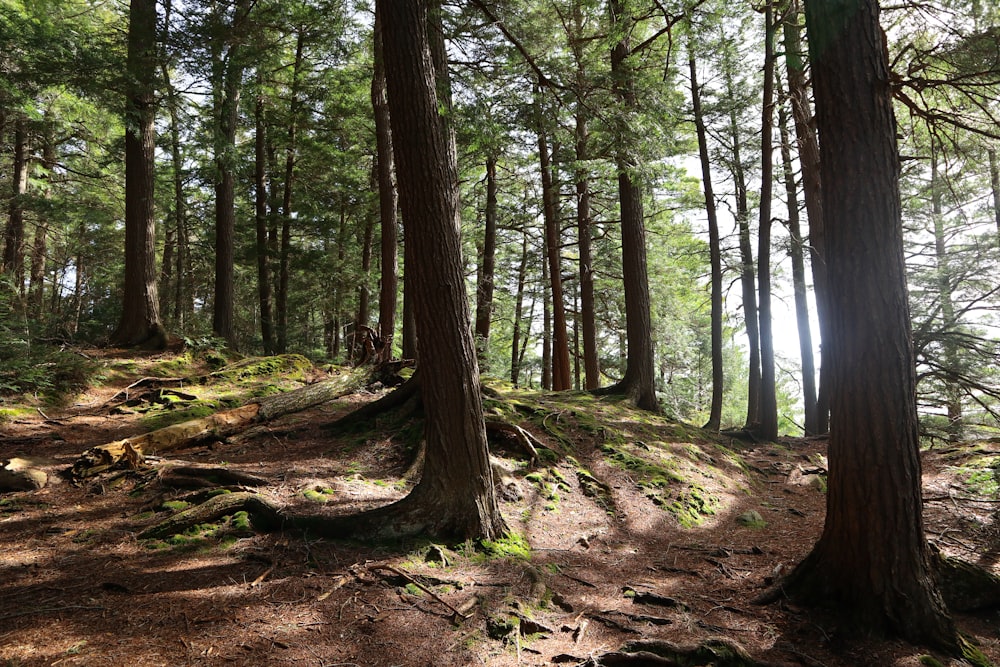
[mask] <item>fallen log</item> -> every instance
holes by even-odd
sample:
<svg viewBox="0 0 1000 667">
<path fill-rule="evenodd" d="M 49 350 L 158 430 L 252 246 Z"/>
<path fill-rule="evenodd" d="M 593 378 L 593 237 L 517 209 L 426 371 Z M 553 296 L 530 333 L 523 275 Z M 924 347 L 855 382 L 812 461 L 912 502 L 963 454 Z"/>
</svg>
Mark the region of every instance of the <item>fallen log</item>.
<svg viewBox="0 0 1000 667">
<path fill-rule="evenodd" d="M 93 476 L 120 465 L 138 466 L 145 455 L 158 454 L 200 444 L 208 440 L 224 438 L 240 432 L 253 424 L 272 420 L 281 416 L 303 410 L 344 396 L 363 386 L 370 370 L 358 368 L 341 374 L 332 378 L 281 394 L 265 397 L 241 407 L 216 413 L 206 417 L 168 426 L 145 434 L 108 443 L 87 450 L 70 466 L 69 477 L 78 480 Z"/>
</svg>

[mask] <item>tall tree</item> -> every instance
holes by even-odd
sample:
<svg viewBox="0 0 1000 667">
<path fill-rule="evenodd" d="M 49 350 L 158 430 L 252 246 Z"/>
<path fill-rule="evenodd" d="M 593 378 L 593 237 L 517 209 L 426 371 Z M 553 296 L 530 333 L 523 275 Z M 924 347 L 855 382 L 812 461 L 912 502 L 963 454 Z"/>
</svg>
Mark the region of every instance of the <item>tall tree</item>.
<svg viewBox="0 0 1000 667">
<path fill-rule="evenodd" d="M 785 588 L 794 598 L 833 607 L 855 631 L 867 634 L 895 634 L 917 643 L 957 650 L 958 638 L 932 576 L 930 550 L 923 531 L 914 366 L 904 264 L 899 183 L 900 168 L 891 95 L 892 86 L 877 0 L 832 0 L 805 4 L 819 131 L 829 278 L 838 288 L 830 297 L 832 338 L 823 342 L 832 348 L 831 429 L 826 521 L 821 537 L 808 557 L 794 570 Z"/>
<path fill-rule="evenodd" d="M 487 448 L 479 378 L 461 257 L 456 156 L 445 119 L 440 112 L 427 24 L 428 0 L 378 0 L 377 6 L 382 19 L 391 125 L 406 243 L 407 282 L 412 289 L 420 351 L 421 388 L 426 415 L 425 428 L 426 451 L 423 475 L 411 494 L 392 509 L 392 525 L 436 534 L 469 538 L 496 538 L 505 528 L 495 495 Z"/>
<path fill-rule="evenodd" d="M 477 280 L 475 326 L 475 333 L 481 367 L 485 368 L 485 364 L 488 357 L 489 340 L 493 310 L 495 276 L 498 204 L 497 200 L 498 188 L 496 172 L 497 158 L 492 152 L 486 159 L 486 194 L 484 236 L 481 257 L 477 272 Z"/>
<path fill-rule="evenodd" d="M 125 153 L 125 273 L 121 322 L 110 338 L 113 343 L 126 346 L 145 346 L 158 349 L 166 347 L 166 335 L 160 319 L 155 258 L 154 179 L 155 122 L 156 28 L 156 0 L 131 0 L 128 36 Z"/>
<path fill-rule="evenodd" d="M 371 95 L 376 133 L 376 163 L 378 183 L 380 223 L 380 255 L 379 332 L 385 344 L 386 355 L 391 358 L 395 331 L 398 284 L 398 254 L 397 211 L 398 201 L 394 173 L 394 165 L 388 102 L 386 95 L 386 87 L 381 20 L 379 13 L 376 9 L 373 37 L 374 64 Z"/>
<path fill-rule="evenodd" d="M 771 287 L 771 229 L 772 225 L 771 206 L 773 187 L 773 137 L 775 56 L 773 43 L 775 28 L 773 17 L 773 0 L 766 0 L 764 7 L 764 72 L 761 129 L 761 187 L 759 215 L 757 273 L 758 277 L 759 303 L 758 309 L 761 365 L 761 377 L 760 400 L 757 418 L 757 436 L 765 440 L 776 440 L 778 432 L 774 347 L 772 330 Z"/>
<path fill-rule="evenodd" d="M 243 47 L 246 36 L 248 15 L 254 4 L 251 0 L 237 0 L 230 13 L 226 6 L 214 0 L 211 15 L 211 75 L 214 145 L 215 235 L 215 273 L 212 329 L 215 334 L 234 347 L 237 343 L 234 318 L 235 300 L 234 292 L 235 212 L 235 154 L 244 61 Z"/>
<path fill-rule="evenodd" d="M 625 300 L 627 343 L 627 363 L 624 377 L 607 391 L 623 393 L 640 408 L 656 412 L 660 410 L 655 391 L 655 374 L 647 261 L 645 224 L 643 212 L 643 196 L 637 172 L 638 166 L 630 156 L 624 121 L 620 119 L 615 134 L 619 200 L 621 221 L 623 281 Z M 630 40 L 633 21 L 626 4 L 621 0 L 609 0 L 608 5 L 614 37 L 611 54 L 611 69 L 614 89 L 625 115 L 638 106 Z"/>
<path fill-rule="evenodd" d="M 711 165 L 697 73 L 697 65 L 692 46 L 690 50 L 689 63 L 692 106 L 702 170 L 702 179 L 709 230 L 709 245 L 711 272 L 710 286 L 711 294 L 711 349 L 712 371 L 712 395 L 709 418 L 704 428 L 716 431 L 720 429 L 721 423 L 724 383 L 723 334 L 722 328 L 723 320 L 721 244 L 714 190 L 712 184 Z"/>
<path fill-rule="evenodd" d="M 12 190 L 8 208 L 8 220 L 4 235 L 4 246 L 1 271 L 10 278 L 15 292 L 19 295 L 23 294 L 24 288 L 25 235 L 24 214 L 24 200 L 28 190 L 29 158 L 29 140 L 28 123 L 25 114 L 18 112 L 14 122 L 14 143 L 11 184 Z"/>
</svg>

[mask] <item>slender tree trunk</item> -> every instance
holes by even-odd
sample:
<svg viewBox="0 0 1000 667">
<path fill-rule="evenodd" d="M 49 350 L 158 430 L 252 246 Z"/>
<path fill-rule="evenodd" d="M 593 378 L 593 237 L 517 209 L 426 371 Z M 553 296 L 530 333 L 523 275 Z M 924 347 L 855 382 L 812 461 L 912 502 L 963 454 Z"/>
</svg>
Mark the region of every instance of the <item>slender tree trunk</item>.
<svg viewBox="0 0 1000 667">
<path fill-rule="evenodd" d="M 765 40 L 764 71 L 761 136 L 761 190 L 759 215 L 758 255 L 759 325 L 761 362 L 761 386 L 757 434 L 762 439 L 772 441 L 778 437 L 775 366 L 772 326 L 771 291 L 771 269 L 770 265 L 772 220 L 771 205 L 773 186 L 773 126 L 774 104 L 774 28 L 772 0 L 766 0 L 764 8 Z"/>
<path fill-rule="evenodd" d="M 736 193 L 736 219 L 738 227 L 739 246 L 741 262 L 741 290 L 744 320 L 747 334 L 749 359 L 748 372 L 748 391 L 746 427 L 755 429 L 759 419 L 761 376 L 760 339 L 753 252 L 751 241 L 750 216 L 746 178 L 745 172 L 742 166 L 742 142 L 739 125 L 735 110 L 731 110 L 729 116 L 729 130 L 732 143 L 732 172 Z M 728 97 L 733 98 L 737 94 L 731 73 L 726 69 L 725 78 Z"/>
<path fill-rule="evenodd" d="M 146 346 L 157 349 L 166 348 L 166 334 L 160 320 L 155 253 L 156 240 L 154 211 L 155 91 L 156 52 L 155 48 L 156 22 L 156 0 L 132 0 L 130 5 L 127 66 L 129 91 L 126 98 L 125 165 L 125 266 L 122 315 L 119 325 L 110 338 L 113 343 L 125 346 Z"/>
<path fill-rule="evenodd" d="M 386 96 L 385 70 L 381 26 L 381 20 L 376 11 L 374 34 L 374 71 L 371 94 L 376 130 L 376 140 L 381 241 L 380 239 L 381 269 L 379 301 L 379 331 L 386 345 L 386 357 L 391 357 L 395 332 L 398 280 L 397 194 L 394 179 L 394 167 L 388 102 Z"/>
<path fill-rule="evenodd" d="M 9 215 L 4 237 L 4 249 L 2 267 L 3 273 L 9 276 L 18 295 L 24 295 L 24 255 L 25 251 L 24 200 L 28 186 L 29 159 L 27 119 L 23 114 L 18 114 L 15 121 L 13 163 L 11 183 L 12 187 L 12 194 L 9 205 Z"/>
<path fill-rule="evenodd" d="M 521 325 L 528 256 L 528 238 L 527 231 L 522 228 L 522 251 L 517 276 L 517 286 L 515 299 L 514 318 L 512 332 L 511 355 L 511 382 L 515 387 L 519 387 L 520 361 L 519 344 L 521 333 Z M 529 324 L 528 329 L 530 329 L 530 319 Z"/>
<path fill-rule="evenodd" d="M 486 186 L 485 224 L 483 248 L 479 267 L 477 285 L 477 302 L 475 322 L 475 330 L 478 355 L 482 369 L 487 370 L 489 340 L 493 306 L 497 220 L 497 198 L 496 157 L 491 155 L 486 162 Z"/>
<path fill-rule="evenodd" d="M 47 258 L 47 239 L 49 232 L 49 218 L 47 212 L 43 211 L 38 213 L 33 245 L 30 271 L 29 294 L 31 310 L 35 317 L 41 317 L 44 301 L 44 288 Z M 56 147 L 54 143 L 52 122 L 46 119 L 42 149 L 42 160 L 43 174 L 46 184 L 43 194 L 44 199 L 50 199 L 54 185 L 55 178 L 54 169 L 56 165 Z"/>
<path fill-rule="evenodd" d="M 262 340 L 265 355 L 275 354 L 275 344 L 273 327 L 270 261 L 268 239 L 268 207 L 267 168 L 268 163 L 267 146 L 267 125 L 265 119 L 265 96 L 263 91 L 264 79 L 262 72 L 258 71 L 257 81 L 258 89 L 255 104 L 255 165 L 254 176 L 255 198 L 255 236 L 256 246 L 258 295 Z"/>
<path fill-rule="evenodd" d="M 552 390 L 552 385 L 553 366 L 552 357 L 552 308 L 550 272 L 550 265 L 548 257 L 548 246 L 543 237 L 542 244 L 542 294 L 543 316 L 541 372 L 540 381 L 542 390 Z"/>
<path fill-rule="evenodd" d="M 551 389 L 555 391 L 564 391 L 572 388 L 570 373 L 567 325 L 562 282 L 560 225 L 557 213 L 557 194 L 553 183 L 550 157 L 545 130 L 539 127 L 538 138 L 545 232 L 550 292 L 552 301 L 551 309 L 552 319 L 551 339 L 552 349 L 551 359 L 552 365 Z"/>
<path fill-rule="evenodd" d="M 288 345 L 288 295 L 290 275 L 292 206 L 292 199 L 295 180 L 295 168 L 297 149 L 300 77 L 303 64 L 304 30 L 299 28 L 296 38 L 296 44 L 290 88 L 289 119 L 285 152 L 285 161 L 279 258 L 278 286 L 276 296 L 276 348 L 279 353 L 286 353 Z"/>
<path fill-rule="evenodd" d="M 829 279 L 838 288 L 830 294 L 832 338 L 823 342 L 831 347 L 833 365 L 827 509 L 824 531 L 810 555 L 799 565 L 785 589 L 798 599 L 834 608 L 849 629 L 865 636 L 895 634 L 913 642 L 958 653 L 958 635 L 935 585 L 922 520 L 921 482 L 914 364 L 908 304 L 898 181 L 900 171 L 888 60 L 876 0 L 849 2 L 810 2 L 806 5 L 818 127 L 822 143 L 822 171 Z"/>
<path fill-rule="evenodd" d="M 804 260 L 804 249 L 805 243 L 801 233 L 798 192 L 791 155 L 791 150 L 788 113 L 783 103 L 778 108 L 782 163 L 788 213 L 788 224 L 790 239 L 790 254 L 792 266 L 793 289 L 801 363 L 802 381 L 802 392 L 804 408 L 804 433 L 808 436 L 817 434 L 818 424 L 816 393 L 816 379 L 812 337 L 810 326 Z"/>
<path fill-rule="evenodd" d="M 377 0 L 384 23 L 385 56 L 393 138 L 397 159 L 401 206 L 406 234 L 406 265 L 412 286 L 421 351 L 421 389 L 425 411 L 425 461 L 422 479 L 398 509 L 409 510 L 418 530 L 461 538 L 497 538 L 505 528 L 496 499 L 488 455 L 477 362 L 462 268 L 459 220 L 457 159 L 445 120 L 440 116 L 427 33 L 427 0 Z"/>
<path fill-rule="evenodd" d="M 935 258 L 937 266 L 937 278 L 938 296 L 941 306 L 941 329 L 943 337 L 943 352 L 945 365 L 949 371 L 958 368 L 959 362 L 957 349 L 951 334 L 958 324 L 955 313 L 951 274 L 945 237 L 943 207 L 943 190 L 947 187 L 942 178 L 939 170 L 938 151 L 935 140 L 932 135 L 931 142 L 931 185 L 932 218 L 935 243 Z M 960 387 L 946 374 L 943 378 L 945 405 L 948 422 L 948 433 L 951 441 L 960 441 L 963 433 L 963 416 Z"/>
<path fill-rule="evenodd" d="M 695 57 L 691 55 L 689 63 L 693 111 L 702 170 L 702 177 L 709 231 L 709 246 L 711 270 L 711 348 L 713 385 L 709 419 L 703 428 L 716 431 L 720 430 L 724 387 L 723 332 L 722 269 L 720 233 L 711 175 L 711 163 L 708 148 L 706 129 L 701 105 L 700 90 L 697 78 L 697 69 Z"/>
<path fill-rule="evenodd" d="M 829 429 L 829 383 L 826 378 L 830 364 L 827 353 L 827 342 L 830 338 L 828 309 L 827 302 L 830 291 L 827 278 L 825 242 L 825 232 L 819 146 L 814 126 L 814 120 L 809 100 L 810 90 L 805 73 L 806 67 L 801 38 L 799 0 L 790 0 L 790 10 L 783 25 L 784 48 L 789 90 L 802 176 L 802 186 L 809 225 L 809 244 L 813 283 L 821 343 L 821 367 L 816 409 L 816 434 L 826 434 Z"/>
<path fill-rule="evenodd" d="M 991 186 L 993 198 L 993 207 L 998 235 L 1000 235 L 1000 162 L 997 157 L 997 151 L 994 149 L 989 149 L 988 156 L 991 179 Z"/>
<path fill-rule="evenodd" d="M 615 138 L 621 225 L 623 281 L 626 315 L 627 351 L 627 366 L 624 376 L 614 389 L 625 394 L 639 408 L 656 412 L 660 410 L 655 391 L 654 349 L 652 335 L 651 311 L 648 280 L 642 193 L 635 171 L 637 166 L 628 156 L 626 129 L 619 127 Z M 608 4 L 614 29 L 620 37 L 611 50 L 611 67 L 614 91 L 621 104 L 623 114 L 637 107 L 633 72 L 629 60 L 630 54 L 629 36 L 633 21 L 627 13 L 623 0 L 609 0 Z"/>
<path fill-rule="evenodd" d="M 375 216 L 374 211 L 367 218 L 363 232 L 361 247 L 362 252 L 361 263 L 361 281 L 358 287 L 358 304 L 356 320 L 356 326 L 367 326 L 370 318 L 370 279 L 375 223 Z M 373 173 L 373 182 L 378 177 Z"/>
</svg>

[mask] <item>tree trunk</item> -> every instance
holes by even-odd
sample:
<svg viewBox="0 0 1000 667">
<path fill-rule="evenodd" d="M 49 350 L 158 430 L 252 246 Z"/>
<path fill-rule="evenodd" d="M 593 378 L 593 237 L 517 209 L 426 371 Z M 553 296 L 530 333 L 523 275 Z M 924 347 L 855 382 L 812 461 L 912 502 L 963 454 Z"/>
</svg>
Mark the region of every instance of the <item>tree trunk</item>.
<svg viewBox="0 0 1000 667">
<path fill-rule="evenodd" d="M 848 2 L 810 2 L 806 5 L 819 134 L 822 142 L 822 171 L 829 279 L 838 289 L 830 294 L 831 338 L 823 343 L 832 348 L 831 430 L 826 521 L 822 535 L 809 556 L 795 569 L 786 590 L 798 599 L 834 608 L 850 628 L 863 635 L 894 634 L 913 642 L 958 652 L 958 636 L 933 579 L 930 552 L 923 530 L 914 364 L 907 296 L 898 180 L 900 169 L 888 63 L 876 0 Z"/>
<path fill-rule="evenodd" d="M 560 223 L 557 212 L 557 194 L 553 183 L 550 157 L 545 130 L 540 124 L 538 132 L 538 139 L 542 192 L 546 250 L 551 301 L 552 326 L 551 333 L 551 360 L 552 366 L 551 389 L 555 391 L 564 391 L 572 388 L 570 372 L 567 323 L 562 284 Z M 539 124 L 543 122 L 539 113 Z"/>
<path fill-rule="evenodd" d="M 212 44 L 213 54 L 212 91 L 216 127 L 215 132 L 215 277 L 214 286 L 213 333 L 235 348 L 237 344 L 234 319 L 234 248 L 235 226 L 235 153 L 239 114 L 239 101 L 243 70 L 241 59 L 243 25 L 252 6 L 251 0 L 238 0 L 232 21 L 228 28 L 229 49 L 223 54 L 222 44 L 216 42 Z"/>
<path fill-rule="evenodd" d="M 185 330 L 185 325 L 192 306 L 189 301 L 191 291 L 186 281 L 190 279 L 190 269 L 188 265 L 187 234 L 185 221 L 187 207 L 185 198 L 183 173 L 184 167 L 181 149 L 179 108 L 180 102 L 179 97 L 170 77 L 170 69 L 165 59 L 161 59 L 161 75 L 166 93 L 165 97 L 169 118 L 173 195 L 173 220 L 175 227 L 174 277 L 173 302 L 173 325 L 182 334 Z M 163 282 L 164 304 L 170 304 L 167 280 Z M 169 25 L 169 16 L 164 20 Z M 170 308 L 164 307 L 164 313 Z"/>
<path fill-rule="evenodd" d="M 774 37 L 773 0 L 767 0 L 764 7 L 765 35 L 764 71 L 761 136 L 761 189 L 759 215 L 758 248 L 758 274 L 759 306 L 758 310 L 761 360 L 761 384 L 757 431 L 758 438 L 769 441 L 776 440 L 778 433 L 778 422 L 776 396 L 775 364 L 773 344 L 771 305 L 771 269 L 770 264 L 772 219 L 771 206 L 773 187 L 773 130 L 774 98 Z"/>
<path fill-rule="evenodd" d="M 477 301 L 475 321 L 475 329 L 478 357 L 482 369 L 487 369 L 489 340 L 493 306 L 495 263 L 497 220 L 497 198 L 496 157 L 491 155 L 486 162 L 486 186 L 485 225 L 483 246 L 478 273 L 477 288 Z"/>
<path fill-rule="evenodd" d="M 519 345 L 521 333 L 521 325 L 528 256 L 528 238 L 527 231 L 522 227 L 522 247 L 521 258 L 518 269 L 512 334 L 511 353 L 511 369 L 510 374 L 511 382 L 515 388 L 519 386 L 520 363 L 521 357 L 519 351 Z M 529 324 L 526 328 L 530 330 L 530 319 Z"/>
<path fill-rule="evenodd" d="M 255 127 L 255 165 L 254 176 L 255 198 L 255 237 L 256 245 L 258 296 L 264 354 L 273 355 L 276 350 L 273 331 L 270 262 L 268 238 L 268 203 L 267 172 L 268 159 L 267 152 L 267 126 L 265 120 L 265 98 L 263 90 L 264 80 L 263 73 L 258 70 L 257 81 L 258 88 L 254 111 Z"/>
<path fill-rule="evenodd" d="M 935 139 L 932 133 L 931 140 L 931 195 L 933 228 L 935 243 L 935 256 L 937 276 L 938 297 L 940 304 L 943 355 L 946 368 L 952 371 L 959 371 L 958 349 L 951 334 L 958 324 L 954 304 L 951 271 L 949 265 L 944 226 L 943 203 L 943 191 L 947 186 L 939 173 L 938 152 Z M 963 416 L 961 398 L 961 389 L 951 376 L 947 375 L 941 379 L 944 389 L 945 408 L 948 421 L 947 431 L 952 441 L 961 441 L 963 432 Z"/>
<path fill-rule="evenodd" d="M 44 210 L 38 213 L 32 252 L 29 287 L 29 302 L 32 310 L 36 317 L 41 317 L 44 300 L 44 288 L 47 258 L 47 253 L 49 226 L 49 213 Z M 56 147 L 54 143 L 52 120 L 46 119 L 42 147 L 42 164 L 43 172 L 42 177 L 46 182 L 43 194 L 44 199 L 50 199 L 55 185 Z M 54 288 L 57 293 L 59 288 Z"/>
<path fill-rule="evenodd" d="M 627 352 L 627 367 L 622 380 L 609 390 L 615 393 L 622 393 L 639 408 L 656 412 L 660 411 L 655 391 L 654 348 L 653 343 L 646 254 L 642 193 L 635 171 L 637 166 L 629 156 L 630 152 L 627 148 L 626 128 L 619 126 L 616 138 L 616 160 L 621 221 L 623 282 L 626 314 Z M 629 36 L 633 19 L 626 14 L 625 3 L 621 0 L 609 0 L 609 9 L 614 30 L 622 37 L 612 46 L 611 65 L 614 91 L 622 106 L 621 113 L 628 113 L 637 106 L 633 72 L 629 60 L 630 53 Z"/>
<path fill-rule="evenodd" d="M 369 286 L 373 248 L 373 240 L 375 224 L 375 214 L 373 210 L 366 218 L 365 225 L 362 236 L 361 250 L 362 254 L 361 263 L 360 283 L 358 287 L 358 306 L 355 321 L 356 327 L 368 326 L 368 322 L 370 315 L 370 299 L 371 291 Z M 377 188 L 377 175 L 372 173 L 372 186 Z"/>
<path fill-rule="evenodd" d="M 156 0 L 132 0 L 130 4 L 127 65 L 129 91 L 126 102 L 125 165 L 125 266 L 122 315 L 120 323 L 110 339 L 113 343 L 128 347 L 141 346 L 163 350 L 167 343 L 165 331 L 160 320 L 155 252 L 154 183 L 155 120 L 156 20 Z"/>
<path fill-rule="evenodd" d="M 998 235 L 1000 235 L 1000 162 L 997 157 L 997 151 L 994 149 L 989 149 L 988 156 L 991 179 L 991 186 L 993 198 L 993 207 Z"/>
<path fill-rule="evenodd" d="M 459 220 L 457 159 L 445 120 L 440 114 L 427 30 L 427 0 L 378 0 L 378 10 L 382 18 L 393 143 L 397 160 L 401 210 L 406 234 L 405 261 L 413 295 L 420 348 L 421 388 L 426 417 L 425 424 L 426 455 L 422 478 L 408 497 L 389 508 L 388 533 L 426 532 L 444 536 L 493 539 L 503 533 L 504 525 L 495 496 L 489 459 L 469 307 L 464 287 Z"/>
<path fill-rule="evenodd" d="M 12 194 L 8 209 L 9 213 L 8 224 L 5 231 L 2 271 L 11 278 L 15 293 L 20 296 L 24 290 L 24 255 L 25 247 L 24 212 L 24 197 L 27 193 L 28 181 L 28 139 L 27 118 L 22 114 L 18 114 L 15 123 L 14 144 L 12 172 Z"/>
<path fill-rule="evenodd" d="M 575 35 L 572 45 L 576 67 L 576 100 L 575 127 L 577 218 L 580 308 L 579 319 L 582 331 L 585 389 L 592 390 L 600 387 L 600 368 L 597 341 L 596 308 L 592 251 L 592 216 L 591 209 L 589 171 L 586 165 L 590 158 L 589 147 L 588 109 L 583 98 L 588 87 L 583 48 L 583 18 L 580 3 L 574 3 L 573 12 Z"/>
<path fill-rule="evenodd" d="M 285 157 L 279 260 L 278 284 L 276 296 L 276 348 L 278 353 L 286 353 L 288 345 L 288 296 L 290 272 L 292 205 L 297 147 L 300 79 L 303 61 L 304 37 L 304 29 L 298 29 L 290 90 L 289 116 Z"/>
<path fill-rule="evenodd" d="M 821 366 L 816 408 L 816 434 L 826 434 L 829 429 L 829 383 L 827 379 L 830 362 L 828 358 L 826 341 L 830 339 L 828 308 L 827 303 L 829 290 L 827 277 L 822 186 L 819 149 L 809 99 L 809 86 L 806 79 L 800 26 L 798 22 L 800 13 L 798 0 L 790 0 L 790 9 L 783 27 L 784 47 L 789 90 L 802 175 L 802 185 L 809 226 L 809 243 L 814 292 L 821 343 Z"/>
<path fill-rule="evenodd" d="M 711 348 L 713 385 L 709 419 L 703 428 L 715 431 L 720 430 L 724 387 L 723 334 L 722 328 L 723 320 L 721 242 L 711 174 L 711 163 L 708 148 L 706 129 L 702 110 L 695 57 L 691 55 L 689 63 L 693 111 L 702 170 L 702 177 L 709 231 L 709 246 L 711 270 Z"/>
<path fill-rule="evenodd" d="M 542 334 L 542 351 L 540 381 L 541 388 L 548 391 L 552 389 L 552 373 L 553 369 L 552 356 L 552 313 L 551 282 L 549 278 L 550 265 L 548 259 L 548 247 L 545 241 L 543 229 L 542 250 L 542 307 L 543 311 Z"/>
<path fill-rule="evenodd" d="M 782 103 L 778 109 L 781 144 L 781 155 L 787 203 L 794 299 L 801 363 L 802 385 L 802 393 L 804 408 L 804 431 L 806 436 L 817 435 L 818 429 L 815 364 L 810 325 L 804 262 L 804 250 L 805 242 L 801 234 L 798 192 L 791 156 L 787 109 Z"/>
<path fill-rule="evenodd" d="M 394 178 L 394 166 L 388 103 L 386 96 L 385 68 L 384 64 L 381 20 L 376 12 L 374 35 L 374 70 L 371 94 L 375 120 L 380 221 L 380 233 L 381 271 L 379 301 L 379 332 L 386 343 L 387 356 L 391 359 L 395 330 L 398 283 L 398 271 L 397 196 Z"/>
</svg>

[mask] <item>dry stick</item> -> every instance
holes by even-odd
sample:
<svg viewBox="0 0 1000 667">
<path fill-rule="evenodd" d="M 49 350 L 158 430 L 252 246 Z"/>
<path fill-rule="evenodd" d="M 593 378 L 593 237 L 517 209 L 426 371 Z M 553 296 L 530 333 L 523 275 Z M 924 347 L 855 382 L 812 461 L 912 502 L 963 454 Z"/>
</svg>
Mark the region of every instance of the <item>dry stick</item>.
<svg viewBox="0 0 1000 667">
<path fill-rule="evenodd" d="M 431 590 L 404 571 L 389 565 L 372 565 L 370 568 L 385 570 L 402 577 L 432 597 L 433 599 L 449 609 L 457 616 L 463 619 L 469 619 L 471 616 L 464 614 L 456 608 L 444 600 Z"/>
</svg>

